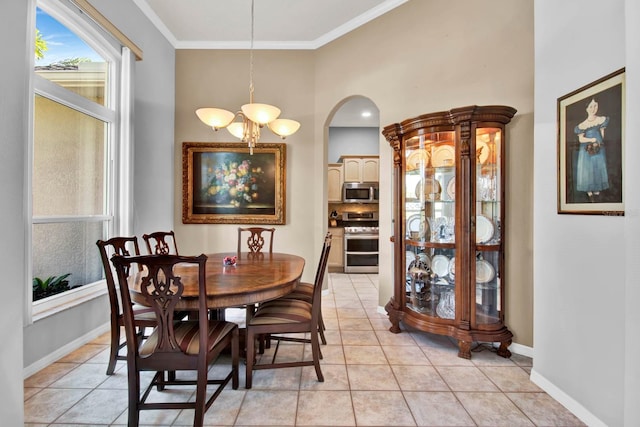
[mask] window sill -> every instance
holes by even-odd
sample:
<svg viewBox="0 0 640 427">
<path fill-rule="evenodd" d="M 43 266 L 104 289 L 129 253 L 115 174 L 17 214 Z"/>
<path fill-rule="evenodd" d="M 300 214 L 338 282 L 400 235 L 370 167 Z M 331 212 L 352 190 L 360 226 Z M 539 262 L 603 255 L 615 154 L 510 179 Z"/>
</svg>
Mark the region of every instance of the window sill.
<svg viewBox="0 0 640 427">
<path fill-rule="evenodd" d="M 56 295 L 34 302 L 32 309 L 32 321 L 35 322 L 84 303 L 99 297 L 107 293 L 106 285 L 104 281 L 100 281 L 94 283 L 85 285 L 79 288 L 70 290 L 61 294 Z"/>
</svg>

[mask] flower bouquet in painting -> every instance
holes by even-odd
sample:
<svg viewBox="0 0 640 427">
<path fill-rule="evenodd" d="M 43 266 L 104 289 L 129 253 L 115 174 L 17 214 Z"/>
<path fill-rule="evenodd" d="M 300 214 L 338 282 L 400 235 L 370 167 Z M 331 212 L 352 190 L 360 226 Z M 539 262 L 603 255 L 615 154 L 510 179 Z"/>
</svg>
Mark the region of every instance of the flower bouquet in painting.
<svg viewBox="0 0 640 427">
<path fill-rule="evenodd" d="M 594 142 L 592 143 L 588 143 L 585 147 L 585 149 L 589 155 L 594 155 L 599 153 L 600 151 L 600 145 L 598 142 Z"/>
<path fill-rule="evenodd" d="M 250 159 L 244 159 L 240 161 L 230 161 L 219 163 L 208 170 L 206 191 L 206 197 L 213 202 L 217 204 L 229 204 L 235 207 L 252 203 L 258 200 L 260 196 L 261 186 L 265 184 L 263 169 L 259 166 L 252 166 Z"/>
</svg>

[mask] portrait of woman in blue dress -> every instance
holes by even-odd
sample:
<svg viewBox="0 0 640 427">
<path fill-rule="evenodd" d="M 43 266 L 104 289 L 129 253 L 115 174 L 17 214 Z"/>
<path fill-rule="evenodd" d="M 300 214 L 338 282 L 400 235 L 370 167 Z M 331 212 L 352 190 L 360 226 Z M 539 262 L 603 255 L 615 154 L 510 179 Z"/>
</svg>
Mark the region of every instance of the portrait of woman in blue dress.
<svg viewBox="0 0 640 427">
<path fill-rule="evenodd" d="M 580 192 L 586 192 L 590 202 L 598 202 L 600 198 L 600 192 L 609 188 L 609 176 L 607 168 L 606 149 L 604 140 L 605 134 L 605 130 L 609 123 L 609 117 L 597 115 L 598 109 L 598 103 L 595 99 L 591 99 L 586 108 L 587 118 L 574 127 L 574 132 L 577 136 L 579 143 L 579 148 L 576 168 L 575 185 L 575 189 Z"/>
</svg>

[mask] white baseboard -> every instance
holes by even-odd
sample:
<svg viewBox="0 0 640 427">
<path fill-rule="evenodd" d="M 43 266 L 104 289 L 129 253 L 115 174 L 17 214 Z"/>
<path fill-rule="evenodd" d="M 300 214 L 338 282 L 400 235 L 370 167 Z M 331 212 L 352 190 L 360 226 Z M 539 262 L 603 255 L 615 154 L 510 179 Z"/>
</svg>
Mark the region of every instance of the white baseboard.
<svg viewBox="0 0 640 427">
<path fill-rule="evenodd" d="M 66 355 L 88 343 L 105 333 L 110 331 L 110 322 L 108 322 L 103 325 L 74 340 L 23 369 L 23 378 L 25 379 L 37 372 L 53 363 Z"/>
<path fill-rule="evenodd" d="M 516 343 L 512 343 L 508 348 L 511 352 L 520 355 L 532 358 L 533 360 L 533 348 L 531 347 Z"/>
<path fill-rule="evenodd" d="M 543 390 L 550 396 L 564 406 L 583 422 L 590 427 L 607 427 L 607 425 L 595 416 L 583 406 L 541 375 L 533 368 L 529 379 Z"/>
</svg>

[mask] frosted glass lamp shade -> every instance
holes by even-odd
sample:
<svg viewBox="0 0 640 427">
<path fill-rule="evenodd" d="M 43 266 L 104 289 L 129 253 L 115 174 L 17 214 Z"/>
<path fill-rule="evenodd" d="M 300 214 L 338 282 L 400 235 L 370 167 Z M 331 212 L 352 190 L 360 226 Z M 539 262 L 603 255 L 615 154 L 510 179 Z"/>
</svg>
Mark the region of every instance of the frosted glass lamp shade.
<svg viewBox="0 0 640 427">
<path fill-rule="evenodd" d="M 246 104 L 241 107 L 243 114 L 252 121 L 261 125 L 264 125 L 276 119 L 279 115 L 281 110 L 274 106 L 266 104 L 250 103 L 251 104 Z"/>
<path fill-rule="evenodd" d="M 286 119 L 276 119 L 268 124 L 268 126 L 271 131 L 284 139 L 285 137 L 290 135 L 296 132 L 300 127 L 300 123 L 294 120 Z"/>
<path fill-rule="evenodd" d="M 206 124 L 212 127 L 216 130 L 228 126 L 234 118 L 235 114 L 227 110 L 216 108 L 200 108 L 195 111 L 200 120 Z"/>
<path fill-rule="evenodd" d="M 231 134 L 237 138 L 242 140 L 244 135 L 244 126 L 243 122 L 235 122 L 228 125 L 227 129 Z"/>
</svg>

